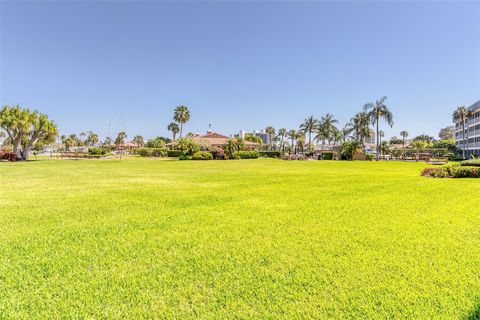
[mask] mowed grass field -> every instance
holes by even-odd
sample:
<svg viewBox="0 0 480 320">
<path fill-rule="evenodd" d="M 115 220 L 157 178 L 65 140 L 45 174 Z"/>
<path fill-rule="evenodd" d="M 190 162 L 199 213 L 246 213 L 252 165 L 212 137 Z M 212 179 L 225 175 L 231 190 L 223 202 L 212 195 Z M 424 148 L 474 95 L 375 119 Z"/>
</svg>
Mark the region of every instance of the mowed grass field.
<svg viewBox="0 0 480 320">
<path fill-rule="evenodd" d="M 324 161 L 288 162 L 279 160 L 191 161 L 125 159 L 121 160 L 45 160 L 20 163 L 0 163 L 0 319 L 50 319 L 67 318 L 90 319 L 228 319 L 325 319 L 480 319 L 480 181 L 471 179 L 432 179 L 418 176 L 425 164 L 389 162 L 346 162 Z"/>
</svg>

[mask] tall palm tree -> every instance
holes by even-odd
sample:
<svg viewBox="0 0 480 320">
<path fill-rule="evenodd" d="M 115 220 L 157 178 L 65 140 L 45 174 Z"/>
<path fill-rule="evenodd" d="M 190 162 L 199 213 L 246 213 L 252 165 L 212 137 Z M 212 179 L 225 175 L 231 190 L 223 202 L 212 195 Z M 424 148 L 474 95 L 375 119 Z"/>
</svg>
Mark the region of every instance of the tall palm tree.
<svg viewBox="0 0 480 320">
<path fill-rule="evenodd" d="M 293 130 L 289 130 L 287 134 L 289 138 L 290 140 L 291 138 L 291 151 L 295 150 L 294 149 L 294 142 L 296 138 L 297 134 L 297 132 L 296 131 L 292 129 Z"/>
<path fill-rule="evenodd" d="M 275 128 L 271 126 L 268 126 L 265 130 L 269 137 L 269 146 L 270 150 L 272 149 L 273 137 L 275 136 L 275 132 L 276 132 Z"/>
<path fill-rule="evenodd" d="M 405 130 L 404 130 L 400 132 L 400 134 L 402 138 L 402 156 L 403 160 L 405 158 L 405 154 L 404 150 L 405 146 L 405 139 L 408 137 L 409 133 Z"/>
<path fill-rule="evenodd" d="M 190 117 L 190 112 L 187 106 L 181 105 L 180 105 L 175 108 L 174 112 L 174 116 L 173 118 L 176 122 L 180 124 L 180 139 L 182 136 L 183 128 L 183 124 L 189 121 Z"/>
<path fill-rule="evenodd" d="M 140 135 L 136 135 L 133 139 L 132 141 L 139 147 L 143 147 L 145 143 L 144 142 L 144 138 Z"/>
<path fill-rule="evenodd" d="M 462 153 L 462 157 L 465 158 L 466 150 L 466 145 L 467 143 L 465 137 L 465 125 L 467 120 L 471 115 L 471 111 L 470 111 L 464 106 L 460 106 L 454 111 L 453 116 L 453 120 L 456 122 L 461 122 L 462 128 L 462 146 L 463 144 Z"/>
<path fill-rule="evenodd" d="M 310 149 L 311 147 L 312 136 L 311 138 L 312 132 L 313 132 L 317 129 L 318 125 L 318 120 L 313 117 L 313 115 L 312 115 L 305 119 L 304 118 L 304 122 L 300 125 L 300 128 L 306 135 L 307 133 L 309 138 L 308 143 Z"/>
<path fill-rule="evenodd" d="M 167 126 L 167 130 L 171 131 L 172 133 L 172 140 L 175 140 L 176 135 L 180 130 L 180 128 L 177 123 L 173 122 Z"/>
<path fill-rule="evenodd" d="M 379 122 L 382 118 L 391 128 L 393 125 L 393 115 L 386 105 L 385 102 L 387 98 L 386 95 L 375 102 L 375 104 L 371 103 L 366 105 L 364 108 L 367 110 L 372 109 L 369 113 L 371 119 L 371 123 L 376 126 L 376 159 L 378 162 L 379 150 Z"/>
<path fill-rule="evenodd" d="M 303 155 L 304 151 L 305 139 L 305 134 L 303 131 L 299 130 L 296 134 L 296 145 Z"/>
<path fill-rule="evenodd" d="M 287 130 L 284 128 L 280 128 L 278 131 L 278 136 L 276 136 L 280 138 L 280 145 L 282 149 L 282 153 L 284 153 L 284 139 L 287 133 Z"/>
</svg>

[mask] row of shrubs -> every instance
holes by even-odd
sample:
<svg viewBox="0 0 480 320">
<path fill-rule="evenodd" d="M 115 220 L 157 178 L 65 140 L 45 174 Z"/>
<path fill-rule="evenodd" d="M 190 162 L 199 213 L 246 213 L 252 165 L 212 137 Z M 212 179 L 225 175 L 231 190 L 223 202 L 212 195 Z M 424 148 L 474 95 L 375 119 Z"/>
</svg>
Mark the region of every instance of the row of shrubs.
<svg viewBox="0 0 480 320">
<path fill-rule="evenodd" d="M 281 152 L 279 151 L 259 151 L 258 153 L 260 157 L 277 158 L 279 158 L 281 156 Z"/>
<path fill-rule="evenodd" d="M 480 167 L 480 159 L 474 159 L 470 160 L 466 160 L 461 162 L 460 164 L 461 166 L 465 166 Z"/>
<path fill-rule="evenodd" d="M 305 155 L 295 154 L 283 154 L 280 159 L 285 160 L 308 160 L 308 157 L 304 156 Z"/>
<path fill-rule="evenodd" d="M 222 160 L 226 159 L 225 155 L 223 150 L 219 148 L 215 151 L 199 151 L 193 154 L 192 156 L 183 154 L 179 156 L 180 160 Z M 259 153 L 256 151 L 239 151 L 234 155 L 234 159 L 255 159 L 259 157 Z"/>
<path fill-rule="evenodd" d="M 6 160 L 11 162 L 15 162 L 17 159 L 17 157 L 15 153 L 11 152 L 0 152 L 0 160 Z"/>
<path fill-rule="evenodd" d="M 138 148 L 136 151 L 136 153 L 142 157 L 167 157 L 168 155 L 168 153 L 167 149 L 163 148 Z"/>
<path fill-rule="evenodd" d="M 472 166 L 467 165 L 468 161 L 464 161 L 460 164 L 456 163 L 450 164 L 444 166 L 438 167 L 432 167 L 423 169 L 421 174 L 422 176 L 438 178 L 480 178 L 480 166 L 478 162 Z"/>
</svg>

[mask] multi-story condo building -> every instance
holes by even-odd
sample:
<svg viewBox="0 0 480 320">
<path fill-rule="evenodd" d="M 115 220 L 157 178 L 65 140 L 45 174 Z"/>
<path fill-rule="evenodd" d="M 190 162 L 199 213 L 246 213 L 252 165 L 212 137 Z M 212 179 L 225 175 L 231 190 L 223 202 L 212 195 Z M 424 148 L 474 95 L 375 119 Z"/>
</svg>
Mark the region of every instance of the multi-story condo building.
<svg viewBox="0 0 480 320">
<path fill-rule="evenodd" d="M 456 145 L 459 150 L 462 150 L 465 142 L 466 156 L 469 157 L 473 155 L 477 157 L 480 156 L 480 100 L 467 108 L 471 113 L 470 117 L 467 120 L 465 126 L 465 141 L 463 140 L 462 125 L 461 121 L 455 122 L 455 135 Z"/>
</svg>

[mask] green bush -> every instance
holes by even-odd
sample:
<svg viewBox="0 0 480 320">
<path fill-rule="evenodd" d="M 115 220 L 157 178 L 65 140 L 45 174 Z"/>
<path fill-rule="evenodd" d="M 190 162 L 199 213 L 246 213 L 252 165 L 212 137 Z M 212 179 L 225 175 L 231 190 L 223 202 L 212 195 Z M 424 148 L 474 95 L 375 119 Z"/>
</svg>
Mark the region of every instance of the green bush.
<svg viewBox="0 0 480 320">
<path fill-rule="evenodd" d="M 213 155 L 209 152 L 202 151 L 198 151 L 192 156 L 192 160 L 213 160 Z"/>
<path fill-rule="evenodd" d="M 163 148 L 138 148 L 137 150 L 136 148 L 136 153 L 142 157 L 166 157 L 167 155 L 167 149 Z"/>
<path fill-rule="evenodd" d="M 241 159 L 257 159 L 259 157 L 259 153 L 256 151 L 240 151 L 239 150 L 238 155 Z"/>
<path fill-rule="evenodd" d="M 374 157 L 374 155 L 372 154 L 367 154 L 365 155 L 366 159 L 366 160 L 371 161 L 373 161 Z"/>
<path fill-rule="evenodd" d="M 178 150 L 168 150 L 167 152 L 167 156 L 170 157 L 179 157 L 183 154 L 182 151 Z"/>
<path fill-rule="evenodd" d="M 163 148 L 154 148 L 150 151 L 152 151 L 152 156 L 155 157 L 166 157 L 167 155 L 167 149 Z"/>
<path fill-rule="evenodd" d="M 279 158 L 281 156 L 281 152 L 279 151 L 260 151 L 258 152 L 259 156 L 263 157 L 274 158 Z"/>
<path fill-rule="evenodd" d="M 464 166 L 457 163 L 452 163 L 447 165 L 439 167 L 432 167 L 423 169 L 421 175 L 433 177 L 438 178 L 448 178 L 446 177 L 455 178 L 480 178 L 480 167 L 472 166 Z"/>
<path fill-rule="evenodd" d="M 179 160 L 192 160 L 192 156 L 181 154 L 183 155 L 179 156 Z"/>
<path fill-rule="evenodd" d="M 467 166 L 462 166 L 464 165 L 456 167 L 452 170 L 452 176 L 455 178 L 480 178 L 480 167 L 476 166 L 469 167 Z"/>
<path fill-rule="evenodd" d="M 150 148 L 138 148 L 137 150 L 136 148 L 136 153 L 142 157 L 151 157 L 152 155 L 152 149 Z"/>
<path fill-rule="evenodd" d="M 333 160 L 333 153 L 323 153 L 321 154 L 322 160 Z"/>
<path fill-rule="evenodd" d="M 480 167 L 480 159 L 473 159 L 471 160 L 467 160 L 460 162 L 461 166 L 465 166 Z"/>
<path fill-rule="evenodd" d="M 88 151 L 89 155 L 105 155 L 109 154 L 109 150 L 108 150 L 104 148 L 99 148 L 91 147 L 93 148 L 89 148 Z"/>
</svg>

